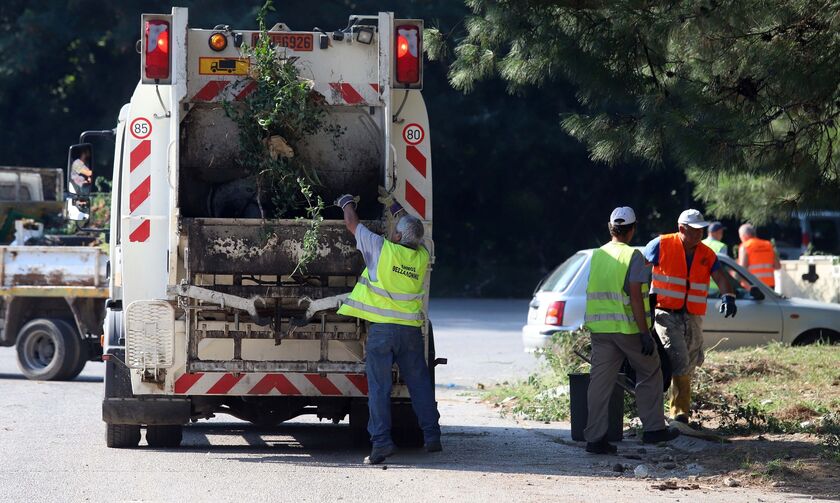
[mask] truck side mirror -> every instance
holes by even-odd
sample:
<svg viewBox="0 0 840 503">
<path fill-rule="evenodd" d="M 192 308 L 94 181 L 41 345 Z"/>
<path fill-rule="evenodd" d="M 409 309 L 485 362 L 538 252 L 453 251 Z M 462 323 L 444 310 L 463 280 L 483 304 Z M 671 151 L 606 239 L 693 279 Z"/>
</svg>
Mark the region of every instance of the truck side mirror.
<svg viewBox="0 0 840 503">
<path fill-rule="evenodd" d="M 81 197 L 89 197 L 93 181 L 93 174 L 92 170 L 93 162 L 93 149 L 91 143 L 83 143 L 70 146 L 68 154 L 67 171 L 68 193 Z"/>
<path fill-rule="evenodd" d="M 89 220 L 90 212 L 90 195 L 93 182 L 93 174 L 91 166 L 93 166 L 93 149 L 91 143 L 82 143 L 71 146 L 68 153 L 67 170 L 67 197 L 65 214 L 67 219 L 80 222 Z"/>
</svg>

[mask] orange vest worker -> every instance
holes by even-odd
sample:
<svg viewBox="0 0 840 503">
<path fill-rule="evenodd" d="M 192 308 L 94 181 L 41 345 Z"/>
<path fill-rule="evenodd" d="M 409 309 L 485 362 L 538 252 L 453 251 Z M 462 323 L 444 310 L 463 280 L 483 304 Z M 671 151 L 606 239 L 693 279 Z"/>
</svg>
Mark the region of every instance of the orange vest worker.
<svg viewBox="0 0 840 503">
<path fill-rule="evenodd" d="M 659 264 L 654 266 L 652 272 L 652 292 L 657 294 L 657 309 L 680 310 L 685 306 L 687 313 L 695 315 L 704 315 L 707 307 L 707 297 L 712 268 L 716 259 L 715 252 L 701 242 L 695 249 L 690 271 L 686 271 L 687 267 L 685 252 L 679 233 L 661 235 L 660 246 Z"/>
<path fill-rule="evenodd" d="M 751 273 L 769 287 L 774 288 L 775 284 L 774 275 L 775 251 L 771 242 L 767 240 L 756 238 L 751 238 L 741 244 L 740 253 L 746 252 L 747 256 L 748 270 Z"/>
</svg>

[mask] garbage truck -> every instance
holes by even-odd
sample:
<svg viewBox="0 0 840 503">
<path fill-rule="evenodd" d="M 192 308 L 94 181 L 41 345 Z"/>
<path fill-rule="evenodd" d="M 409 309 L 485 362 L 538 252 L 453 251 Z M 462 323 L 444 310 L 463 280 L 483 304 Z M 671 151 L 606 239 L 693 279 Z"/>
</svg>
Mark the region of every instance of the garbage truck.
<svg viewBox="0 0 840 503">
<path fill-rule="evenodd" d="M 230 115 L 256 90 L 251 47 L 266 36 L 283 61 L 292 62 L 322 99 L 330 122 L 344 134 L 320 132 L 295 144 L 295 155 L 305 158 L 319 180 L 314 190 L 327 202 L 346 192 L 359 196 L 358 211 L 364 225 L 381 233 L 391 224 L 377 197 L 381 189 L 424 224 L 432 264 L 432 179 L 429 124 L 422 93 L 422 20 L 397 19 L 392 12 L 350 16 L 347 26 L 334 31 L 294 31 L 281 22 L 266 30 L 239 30 L 221 24 L 210 30 L 189 27 L 187 8 L 173 8 L 170 13 L 141 15 L 140 79 L 128 103 L 121 108 L 115 129 L 109 287 L 111 296 L 106 303 L 104 353 L 106 368 L 102 413 L 108 447 L 127 448 L 138 446 L 143 429 L 149 446 L 172 447 L 180 445 L 185 424 L 223 413 L 260 425 L 275 425 L 306 413 L 337 423 L 349 418 L 348 434 L 363 437 L 368 418 L 365 366 L 366 323 L 335 313 L 363 270 L 364 262 L 336 207 L 325 208 L 312 260 L 303 273 L 295 271 L 305 247 L 304 239 L 311 222 L 302 214 L 271 218 L 254 211 L 255 195 L 241 166 L 240 125 Z M 395 366 L 392 395 L 394 434 L 398 442 L 422 442 L 405 386 Z M 432 377 L 436 363 L 432 325 L 427 320 L 422 328 Z M 68 201 L 68 214 L 83 220 L 87 206 L 84 193 Z M 80 144 L 71 146 L 69 163 L 92 145 Z"/>
</svg>

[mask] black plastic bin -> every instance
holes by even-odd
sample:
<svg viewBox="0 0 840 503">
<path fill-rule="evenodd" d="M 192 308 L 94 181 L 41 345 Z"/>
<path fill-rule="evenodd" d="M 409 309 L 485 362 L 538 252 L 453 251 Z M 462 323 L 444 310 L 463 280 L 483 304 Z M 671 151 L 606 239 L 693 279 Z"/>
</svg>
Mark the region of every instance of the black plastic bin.
<svg viewBox="0 0 840 503">
<path fill-rule="evenodd" d="M 584 434 L 588 416 L 588 403 L 587 396 L 590 377 L 588 373 L 569 374 L 570 411 L 571 421 L 571 436 L 574 441 L 585 441 Z M 616 384 L 610 399 L 608 411 L 608 423 L 607 440 L 615 442 L 623 439 L 623 389 Z M 618 376 L 623 379 L 623 375 Z"/>
</svg>

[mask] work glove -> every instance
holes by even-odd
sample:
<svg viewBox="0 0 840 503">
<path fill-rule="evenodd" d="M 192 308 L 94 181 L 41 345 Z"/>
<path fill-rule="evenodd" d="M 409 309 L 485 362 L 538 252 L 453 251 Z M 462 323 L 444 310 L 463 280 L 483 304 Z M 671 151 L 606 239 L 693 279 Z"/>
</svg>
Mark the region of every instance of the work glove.
<svg viewBox="0 0 840 503">
<path fill-rule="evenodd" d="M 337 206 L 342 209 L 348 204 L 354 204 L 354 207 L 358 203 L 359 197 L 348 194 L 345 194 L 336 199 L 337 200 L 333 203 Z"/>
<path fill-rule="evenodd" d="M 646 356 L 652 356 L 655 350 L 655 344 L 653 340 L 650 332 L 640 333 L 640 339 L 642 346 L 642 354 Z"/>
<path fill-rule="evenodd" d="M 385 187 L 379 186 L 378 189 L 379 197 L 376 199 L 387 208 L 391 217 L 395 217 L 399 213 L 404 210 L 402 206 L 394 199 L 392 194 L 386 191 Z"/>
<path fill-rule="evenodd" d="M 725 318 L 731 317 L 735 317 L 737 312 L 737 308 L 735 302 L 735 296 L 731 294 L 724 294 L 722 297 L 722 303 L 719 308 L 719 312 L 723 314 Z"/>
</svg>

